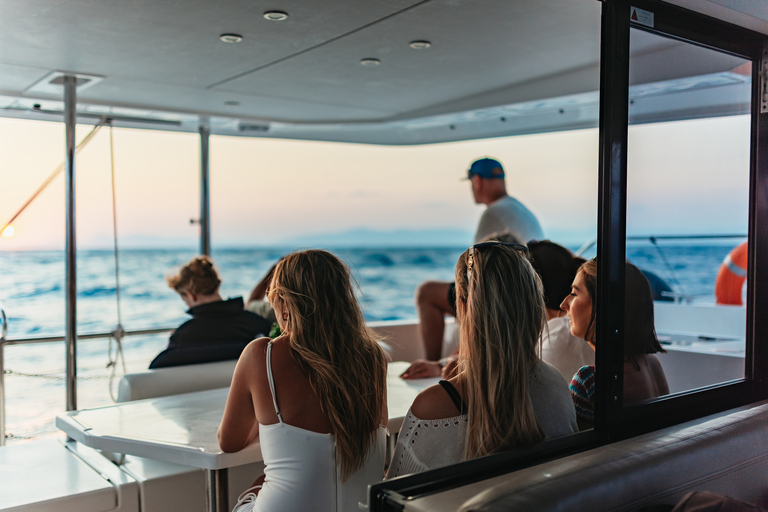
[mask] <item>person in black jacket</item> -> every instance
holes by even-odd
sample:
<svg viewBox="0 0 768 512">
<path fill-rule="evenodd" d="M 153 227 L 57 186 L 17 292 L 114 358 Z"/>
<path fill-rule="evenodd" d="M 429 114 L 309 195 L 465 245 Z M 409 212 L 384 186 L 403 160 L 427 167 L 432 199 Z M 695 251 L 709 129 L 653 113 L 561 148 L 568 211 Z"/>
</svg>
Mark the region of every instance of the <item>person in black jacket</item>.
<svg viewBox="0 0 768 512">
<path fill-rule="evenodd" d="M 223 300 L 219 292 L 220 279 L 211 259 L 206 256 L 200 256 L 193 259 L 181 268 L 179 272 L 166 278 L 168 285 L 176 291 L 189 308 L 187 312 L 192 318 L 177 328 L 170 336 L 168 347 L 156 357 L 149 367 L 153 368 L 218 361 L 238 358 L 242 350 L 251 340 L 268 334 L 270 329 L 269 322 L 257 314 L 245 310 L 242 296 Z"/>
</svg>

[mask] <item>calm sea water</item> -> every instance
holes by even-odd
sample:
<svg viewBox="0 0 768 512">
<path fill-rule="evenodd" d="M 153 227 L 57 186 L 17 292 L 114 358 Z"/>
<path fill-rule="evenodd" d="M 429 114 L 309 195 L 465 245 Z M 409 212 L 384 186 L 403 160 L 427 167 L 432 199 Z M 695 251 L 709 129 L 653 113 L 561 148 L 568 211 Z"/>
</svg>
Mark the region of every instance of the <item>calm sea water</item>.
<svg viewBox="0 0 768 512">
<path fill-rule="evenodd" d="M 341 249 L 333 251 L 349 264 L 359 285 L 358 296 L 369 321 L 415 318 L 414 291 L 423 280 L 452 280 L 454 266 L 464 247 L 432 248 Z M 64 254 L 58 250 L 28 252 L 0 252 L 0 299 L 8 317 L 8 339 L 62 335 L 64 318 Z M 8 346 L 5 351 L 7 433 L 11 442 L 38 436 L 54 435 L 53 417 L 64 410 L 65 397 L 63 379 L 66 359 L 63 342 Z M 125 250 L 120 253 L 120 313 L 122 326 L 129 331 L 160 327 L 175 327 L 187 319 L 184 304 L 164 282 L 164 276 L 194 256 L 193 250 Z M 642 268 L 653 271 L 668 282 L 675 291 L 693 296 L 697 302 L 714 302 L 713 290 L 715 277 L 720 264 L 734 244 L 718 245 L 666 245 L 659 249 L 648 244 L 633 244 L 628 249 L 629 259 Z M 78 333 L 111 332 L 118 323 L 114 254 L 110 251 L 81 251 L 78 255 Z M 119 364 L 112 380 L 113 367 L 107 367 L 115 348 L 108 339 L 78 341 L 78 408 L 110 404 L 110 384 L 114 390 L 123 370 Z M 222 296 L 247 296 L 251 289 L 286 250 L 277 248 L 215 250 L 213 256 L 223 278 Z M 145 369 L 150 361 L 167 343 L 167 335 L 128 337 L 122 342 L 127 372 Z"/>
</svg>

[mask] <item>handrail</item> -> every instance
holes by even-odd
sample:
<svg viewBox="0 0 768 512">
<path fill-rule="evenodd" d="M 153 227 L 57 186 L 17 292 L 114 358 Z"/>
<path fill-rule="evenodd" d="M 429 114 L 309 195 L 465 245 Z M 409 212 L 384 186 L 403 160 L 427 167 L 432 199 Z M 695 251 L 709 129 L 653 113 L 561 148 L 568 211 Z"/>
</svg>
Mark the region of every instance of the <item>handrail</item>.
<svg viewBox="0 0 768 512">
<path fill-rule="evenodd" d="M 705 234 L 701 235 L 663 235 L 657 236 L 651 235 L 627 236 L 625 240 L 647 240 L 653 243 L 657 240 L 677 240 L 712 239 L 743 238 L 747 238 L 747 234 L 714 234 L 708 235 Z M 597 243 L 597 238 L 595 238 L 582 245 L 575 253 L 576 256 L 580 256 L 592 247 Z"/>
<path fill-rule="evenodd" d="M 4 357 L 4 350 L 5 346 L 58 342 L 63 342 L 66 340 L 65 336 L 58 336 L 27 338 L 6 339 L 7 331 L 7 326 L 5 313 L 0 303 L 0 316 L 2 316 L 3 322 L 2 335 L 0 335 L 0 446 L 5 445 L 5 389 L 4 378 L 5 374 Z M 121 336 L 130 336 L 160 334 L 172 332 L 174 328 L 152 328 L 123 332 L 120 333 Z M 105 333 L 90 333 L 77 336 L 78 340 L 87 340 L 107 338 L 115 336 L 116 331 Z"/>
<path fill-rule="evenodd" d="M 40 343 L 65 341 L 65 336 L 51 336 L 47 337 L 24 338 L 10 339 L 0 338 L 0 345 L 18 345 Z M 121 336 L 141 335 L 162 334 L 170 332 L 175 328 L 152 328 L 150 329 L 138 330 L 123 332 Z M 96 339 L 114 337 L 115 333 L 116 332 L 101 333 L 78 334 L 78 340 Z"/>
</svg>

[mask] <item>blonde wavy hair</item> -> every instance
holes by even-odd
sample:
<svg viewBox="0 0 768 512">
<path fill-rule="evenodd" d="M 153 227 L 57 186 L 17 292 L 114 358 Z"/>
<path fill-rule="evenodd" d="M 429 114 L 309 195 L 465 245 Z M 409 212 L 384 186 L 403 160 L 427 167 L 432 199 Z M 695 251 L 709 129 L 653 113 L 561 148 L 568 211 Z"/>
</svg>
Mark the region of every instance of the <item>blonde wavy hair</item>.
<svg viewBox="0 0 768 512">
<path fill-rule="evenodd" d="M 365 323 L 363 315 L 355 296 L 349 270 L 337 257 L 327 251 L 309 250 L 290 254 L 277 264 L 268 293 L 269 302 L 282 301 L 287 315 L 285 332 L 289 337 L 293 358 L 308 377 L 312 388 L 320 401 L 322 410 L 330 421 L 336 442 L 336 448 L 342 479 L 346 480 L 363 465 L 376 438 L 386 395 L 386 356 Z"/>
<path fill-rule="evenodd" d="M 542 282 L 523 252 L 501 244 L 476 247 L 472 256 L 471 277 L 468 277 L 469 250 L 462 254 L 456 267 L 457 317 L 460 326 L 459 381 L 463 387 L 468 407 L 468 424 L 464 458 L 470 459 L 539 442 L 545 438 L 536 418 L 529 395 L 529 375 L 540 362 L 540 335 L 546 321 Z"/>
</svg>

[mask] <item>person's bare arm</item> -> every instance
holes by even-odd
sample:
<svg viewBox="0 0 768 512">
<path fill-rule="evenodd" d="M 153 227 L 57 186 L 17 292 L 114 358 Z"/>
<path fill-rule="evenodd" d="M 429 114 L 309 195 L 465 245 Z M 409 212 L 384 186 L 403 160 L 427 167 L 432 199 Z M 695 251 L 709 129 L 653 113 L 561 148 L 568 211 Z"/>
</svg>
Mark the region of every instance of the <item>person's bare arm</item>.
<svg viewBox="0 0 768 512">
<path fill-rule="evenodd" d="M 235 452 L 243 449 L 256 439 L 258 435 L 258 424 L 255 413 L 251 391 L 251 380 L 255 375 L 255 358 L 259 353 L 258 346 L 262 345 L 261 340 L 256 340 L 245 348 L 239 359 L 234 372 L 222 420 L 218 430 L 218 437 L 220 448 L 225 452 Z"/>
<path fill-rule="evenodd" d="M 251 293 L 248 299 L 248 302 L 255 300 L 263 300 L 275 269 L 277 265 L 283 258 L 280 258 L 268 271 L 261 280 L 254 288 Z"/>
</svg>

